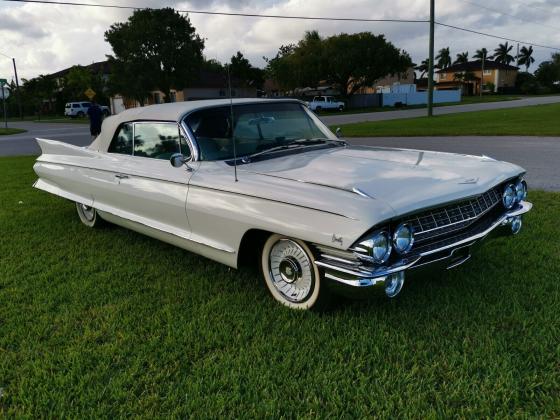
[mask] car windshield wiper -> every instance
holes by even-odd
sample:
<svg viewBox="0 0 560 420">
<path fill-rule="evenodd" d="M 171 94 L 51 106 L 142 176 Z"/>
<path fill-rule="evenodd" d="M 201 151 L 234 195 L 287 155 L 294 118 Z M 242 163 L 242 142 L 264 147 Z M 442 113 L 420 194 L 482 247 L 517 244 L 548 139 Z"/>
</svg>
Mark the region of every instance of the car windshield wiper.
<svg viewBox="0 0 560 420">
<path fill-rule="evenodd" d="M 264 150 L 243 157 L 242 160 L 245 164 L 246 163 L 250 162 L 252 158 L 282 150 L 287 150 L 296 148 L 309 146 L 327 143 L 328 142 L 345 143 L 344 141 L 335 140 L 323 138 L 309 138 L 307 139 L 302 139 L 294 140 L 282 145 L 274 146 Z"/>
</svg>

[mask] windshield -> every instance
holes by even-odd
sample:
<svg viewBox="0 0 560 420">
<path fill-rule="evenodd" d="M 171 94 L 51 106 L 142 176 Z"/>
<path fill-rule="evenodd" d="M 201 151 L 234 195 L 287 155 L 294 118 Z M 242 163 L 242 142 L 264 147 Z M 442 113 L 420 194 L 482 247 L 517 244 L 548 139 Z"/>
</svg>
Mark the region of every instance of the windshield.
<svg viewBox="0 0 560 420">
<path fill-rule="evenodd" d="M 290 103 L 274 102 L 245 105 L 233 105 L 234 133 L 237 157 L 247 156 L 280 146 L 284 146 L 304 139 L 323 139 L 332 140 L 336 138 L 325 129 L 320 128 L 299 103 Z M 202 160 L 222 160 L 234 158 L 231 131 L 231 110 L 229 106 L 199 110 L 187 116 L 186 123 L 196 139 L 199 147 Z"/>
</svg>

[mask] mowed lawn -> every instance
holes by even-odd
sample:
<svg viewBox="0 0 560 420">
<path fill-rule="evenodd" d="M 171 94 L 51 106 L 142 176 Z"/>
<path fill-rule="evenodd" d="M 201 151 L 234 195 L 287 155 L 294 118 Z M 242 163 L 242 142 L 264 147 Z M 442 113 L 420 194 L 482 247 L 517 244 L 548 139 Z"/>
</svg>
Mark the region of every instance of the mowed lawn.
<svg viewBox="0 0 560 420">
<path fill-rule="evenodd" d="M 361 123 L 341 125 L 342 132 L 345 137 L 403 136 L 453 136 L 476 135 L 493 135 L 497 136 L 508 135 L 551 136 L 560 136 L 560 104 L 551 104 L 505 109 L 470 112 L 436 116 L 430 118 L 426 117 Z"/>
<path fill-rule="evenodd" d="M 5 135 L 9 135 L 21 133 L 25 132 L 27 130 L 15 128 L 7 128 L 1 127 L 0 130 L 0 136 Z"/>
<path fill-rule="evenodd" d="M 2 158 L 0 162 L 0 416 L 72 418 L 157 417 L 391 417 L 533 417 L 558 418 L 560 412 L 560 193 L 529 192 L 535 207 L 518 238 L 501 238 L 483 245 L 468 264 L 457 270 L 407 283 L 398 300 L 338 301 L 327 313 L 297 312 L 281 307 L 269 297 L 255 269 L 234 270 L 116 226 L 92 230 L 82 226 L 70 202 L 33 189 L 32 158 Z"/>
</svg>

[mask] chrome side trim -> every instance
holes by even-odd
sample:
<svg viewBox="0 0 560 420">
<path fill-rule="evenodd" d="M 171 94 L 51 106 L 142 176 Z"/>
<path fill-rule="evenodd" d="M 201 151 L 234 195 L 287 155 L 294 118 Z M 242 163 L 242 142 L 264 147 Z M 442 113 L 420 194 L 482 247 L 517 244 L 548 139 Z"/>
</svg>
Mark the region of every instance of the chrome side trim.
<svg viewBox="0 0 560 420">
<path fill-rule="evenodd" d="M 409 269 L 431 264 L 432 263 L 452 257 L 457 250 L 471 245 L 487 236 L 492 231 L 505 223 L 509 218 L 526 213 L 532 209 L 532 203 L 523 200 L 515 209 L 506 212 L 485 230 L 469 237 L 451 244 L 436 249 L 430 250 L 415 256 L 413 260 L 402 260 L 392 266 L 369 270 L 361 268 L 356 268 L 341 258 L 325 258 L 325 255 L 320 255 L 322 259 L 314 261 L 316 265 L 326 270 L 325 277 L 346 285 L 356 287 L 365 287 L 374 286 L 391 274 Z M 446 257 L 416 265 L 420 259 L 438 252 L 444 251 L 449 249 L 454 249 Z M 470 258 L 470 253 L 468 256 L 450 265 L 448 269 L 453 268 L 465 262 Z"/>
<path fill-rule="evenodd" d="M 351 190 L 355 193 L 365 198 L 375 199 L 372 197 L 358 188 L 356 187 L 355 187 Z"/>
</svg>

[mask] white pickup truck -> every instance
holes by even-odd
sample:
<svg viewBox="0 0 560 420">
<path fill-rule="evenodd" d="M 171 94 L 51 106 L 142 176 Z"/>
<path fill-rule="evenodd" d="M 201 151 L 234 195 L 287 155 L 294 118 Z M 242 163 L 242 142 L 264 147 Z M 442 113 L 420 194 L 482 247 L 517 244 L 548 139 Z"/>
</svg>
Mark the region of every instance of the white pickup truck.
<svg viewBox="0 0 560 420">
<path fill-rule="evenodd" d="M 330 96 L 315 96 L 309 104 L 309 108 L 313 111 L 330 110 L 334 110 L 343 111 L 345 107 L 344 102 L 336 101 L 334 97 Z"/>
</svg>

